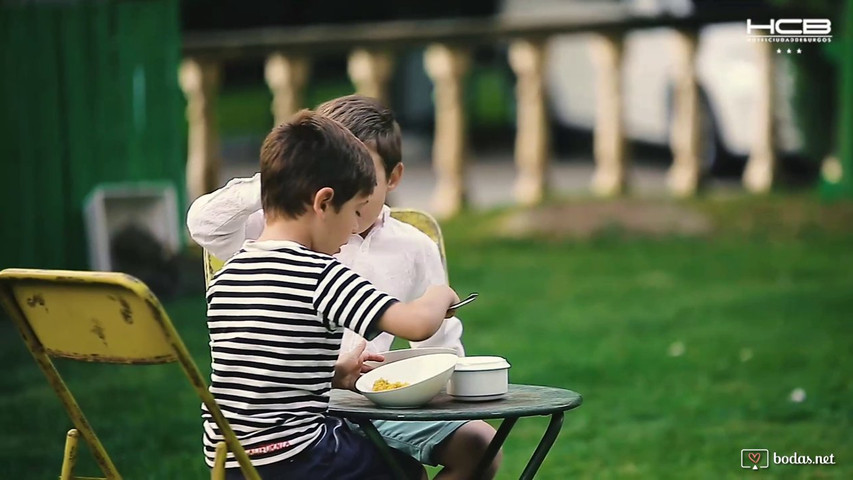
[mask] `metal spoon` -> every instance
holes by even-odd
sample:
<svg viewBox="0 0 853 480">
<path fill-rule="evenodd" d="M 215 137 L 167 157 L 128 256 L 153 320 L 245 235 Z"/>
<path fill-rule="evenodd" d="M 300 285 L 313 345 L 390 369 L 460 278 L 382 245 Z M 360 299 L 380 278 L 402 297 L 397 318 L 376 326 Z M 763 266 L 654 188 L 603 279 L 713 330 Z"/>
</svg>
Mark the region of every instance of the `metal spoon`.
<svg viewBox="0 0 853 480">
<path fill-rule="evenodd" d="M 453 316 L 455 314 L 455 310 L 474 301 L 478 297 L 478 293 L 475 292 L 470 294 L 464 299 L 448 307 L 447 313 L 447 317 Z"/>
</svg>

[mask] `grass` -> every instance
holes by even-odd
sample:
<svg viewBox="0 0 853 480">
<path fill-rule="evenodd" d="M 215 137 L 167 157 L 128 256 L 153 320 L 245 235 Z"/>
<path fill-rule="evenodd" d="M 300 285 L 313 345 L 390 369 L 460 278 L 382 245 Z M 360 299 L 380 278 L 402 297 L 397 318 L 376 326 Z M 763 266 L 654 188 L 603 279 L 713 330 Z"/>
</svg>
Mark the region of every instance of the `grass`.
<svg viewBox="0 0 853 480">
<path fill-rule="evenodd" d="M 835 455 L 837 466 L 774 465 L 759 475 L 775 478 L 853 478 L 853 407 L 853 352 L 853 223 L 848 221 L 852 205 L 823 206 L 805 197 L 782 197 L 765 200 L 697 201 L 686 205 L 714 219 L 715 233 L 699 237 L 642 237 L 613 228 L 582 242 L 551 238 L 502 239 L 494 232 L 507 212 L 468 214 L 444 225 L 453 285 L 462 294 L 477 290 L 482 296 L 462 314 L 468 354 L 501 354 L 512 362 L 511 382 L 561 386 L 584 394 L 584 405 L 566 415 L 563 431 L 536 478 L 560 480 L 567 478 L 721 479 L 755 475 L 739 468 L 741 448 L 766 448 L 781 455 Z M 64 364 L 59 365 L 126 479 L 205 478 L 207 473 L 201 461 L 199 405 L 176 369 L 153 367 L 108 367 Z M 7 367 L 0 381 L 0 419 L 5 435 L 0 438 L 0 478 L 51 478 L 58 473 L 64 433 L 71 424 L 7 320 L 0 322 L 0 361 Z M 201 368 L 208 369 L 203 301 L 198 297 L 168 304 L 168 310 Z M 545 428 L 546 418 L 521 419 L 505 444 L 505 462 L 499 478 L 516 478 Z M 97 473 L 90 461 L 82 462 L 79 474 Z M 802 403 L 789 399 L 796 388 L 806 391 Z"/>
</svg>

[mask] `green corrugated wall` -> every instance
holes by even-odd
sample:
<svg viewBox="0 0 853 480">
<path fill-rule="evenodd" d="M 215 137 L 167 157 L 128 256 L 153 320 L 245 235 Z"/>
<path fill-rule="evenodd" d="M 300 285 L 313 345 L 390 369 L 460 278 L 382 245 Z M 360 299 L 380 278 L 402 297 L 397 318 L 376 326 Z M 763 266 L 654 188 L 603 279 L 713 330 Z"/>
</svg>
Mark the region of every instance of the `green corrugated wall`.
<svg viewBox="0 0 853 480">
<path fill-rule="evenodd" d="M 80 268 L 87 268 L 86 240 L 83 217 L 83 199 L 98 183 L 143 180 L 165 180 L 173 183 L 179 193 L 179 208 L 185 203 L 185 131 L 181 95 L 176 77 L 180 58 L 179 6 L 177 0 L 98 1 L 97 0 L 50 2 L 0 2 L 0 219 L 0 267 Z"/>
</svg>

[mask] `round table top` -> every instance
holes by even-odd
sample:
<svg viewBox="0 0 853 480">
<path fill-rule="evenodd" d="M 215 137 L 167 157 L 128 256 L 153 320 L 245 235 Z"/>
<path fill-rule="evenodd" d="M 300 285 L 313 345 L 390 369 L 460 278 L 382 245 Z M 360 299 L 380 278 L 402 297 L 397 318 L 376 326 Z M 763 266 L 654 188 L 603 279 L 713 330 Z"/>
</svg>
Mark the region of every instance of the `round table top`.
<svg viewBox="0 0 853 480">
<path fill-rule="evenodd" d="M 457 400 L 443 392 L 422 407 L 399 409 L 379 407 L 360 394 L 347 390 L 334 389 L 331 393 L 329 407 L 329 414 L 336 416 L 353 419 L 365 418 L 375 420 L 464 420 L 521 417 L 552 414 L 556 412 L 570 410 L 582 405 L 582 396 L 574 391 L 553 387 L 510 384 L 506 395 L 501 399 L 478 402 L 467 402 Z"/>
</svg>

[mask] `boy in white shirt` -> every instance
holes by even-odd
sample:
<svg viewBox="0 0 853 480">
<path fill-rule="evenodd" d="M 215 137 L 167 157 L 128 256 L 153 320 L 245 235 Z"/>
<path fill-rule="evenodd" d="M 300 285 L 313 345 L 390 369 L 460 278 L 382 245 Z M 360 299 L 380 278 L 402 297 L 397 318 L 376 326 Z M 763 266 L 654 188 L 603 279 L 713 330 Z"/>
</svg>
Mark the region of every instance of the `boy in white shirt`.
<svg viewBox="0 0 853 480">
<path fill-rule="evenodd" d="M 446 277 L 437 246 L 431 239 L 413 227 L 390 217 L 388 207 L 384 205 L 387 193 L 398 187 L 404 168 L 401 160 L 400 129 L 391 110 L 369 97 L 353 95 L 329 101 L 317 108 L 318 112 L 339 122 L 367 145 L 375 164 L 377 184 L 367 205 L 360 210 L 359 235 L 352 235 L 335 258 L 369 280 L 378 288 L 403 301 L 415 300 L 431 285 L 446 285 Z M 469 478 L 496 431 L 484 421 L 454 422 L 403 422 L 375 421 L 376 427 L 390 446 L 407 452 L 422 463 L 445 466 L 435 479 L 447 480 Z M 227 259 L 237 251 L 246 239 L 258 238 L 263 227 L 263 213 L 260 201 L 260 177 L 256 175 L 248 179 L 234 179 L 221 189 L 197 199 L 188 212 L 187 223 L 193 239 L 220 259 Z M 458 319 L 453 317 L 446 320 L 436 334 L 422 342 L 411 342 L 413 347 L 434 346 L 451 347 L 464 356 L 461 340 L 462 326 Z M 394 338 L 389 334 L 383 333 L 367 345 L 368 352 L 388 351 Z M 356 333 L 346 329 L 341 352 L 347 352 L 363 341 Z M 483 477 L 493 478 L 500 462 L 500 453 Z"/>
</svg>

